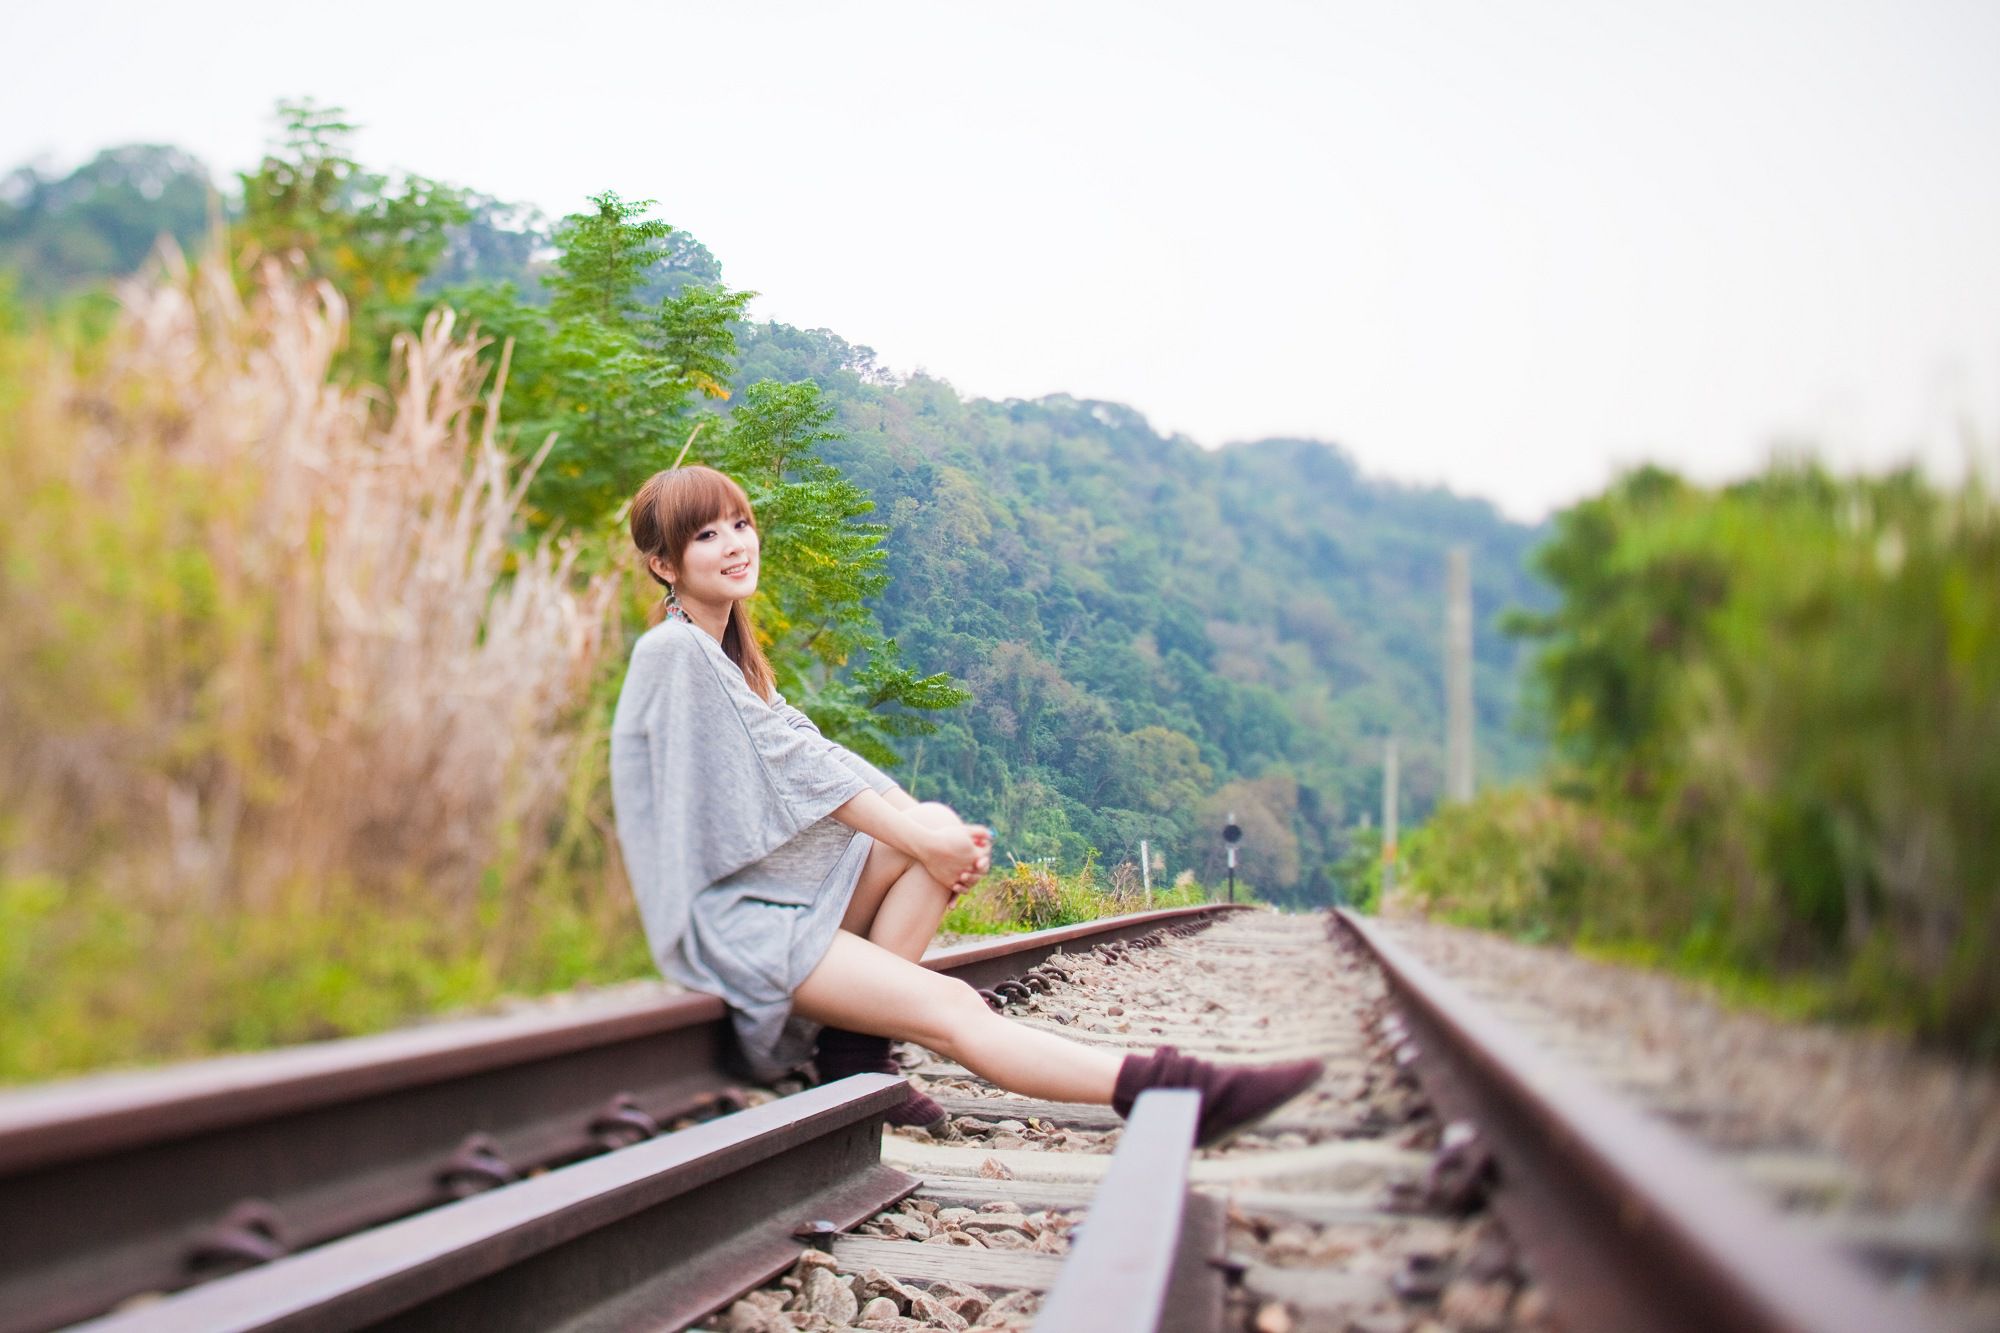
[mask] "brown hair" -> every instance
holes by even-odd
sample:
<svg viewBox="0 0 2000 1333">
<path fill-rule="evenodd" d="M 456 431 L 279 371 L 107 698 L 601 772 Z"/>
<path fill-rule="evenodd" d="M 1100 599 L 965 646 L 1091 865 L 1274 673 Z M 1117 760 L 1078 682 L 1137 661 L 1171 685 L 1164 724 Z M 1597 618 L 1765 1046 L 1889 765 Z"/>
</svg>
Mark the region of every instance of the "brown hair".
<svg viewBox="0 0 2000 1333">
<path fill-rule="evenodd" d="M 755 526 L 755 514 L 743 487 L 725 474 L 700 464 L 657 472 L 642 484 L 629 506 L 629 529 L 648 575 L 664 587 L 671 586 L 653 570 L 649 557 L 656 556 L 678 568 L 689 544 L 701 529 L 726 517 L 744 516 Z M 757 641 L 744 601 L 734 603 L 720 646 L 737 665 L 751 688 L 768 702 L 775 691 L 773 672 Z M 658 624 L 665 612 L 664 601 L 651 612 L 651 624 Z"/>
</svg>

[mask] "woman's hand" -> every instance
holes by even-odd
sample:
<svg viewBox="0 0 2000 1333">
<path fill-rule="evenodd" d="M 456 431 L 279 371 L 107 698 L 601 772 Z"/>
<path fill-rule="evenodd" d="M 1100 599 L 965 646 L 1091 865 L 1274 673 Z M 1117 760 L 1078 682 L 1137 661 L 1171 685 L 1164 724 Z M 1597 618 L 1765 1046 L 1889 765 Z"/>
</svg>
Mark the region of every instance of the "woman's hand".
<svg viewBox="0 0 2000 1333">
<path fill-rule="evenodd" d="M 960 822 L 954 825 L 935 825 L 926 827 L 919 858 L 926 871 L 955 897 L 969 889 L 991 868 L 992 831 L 988 827 Z"/>
</svg>

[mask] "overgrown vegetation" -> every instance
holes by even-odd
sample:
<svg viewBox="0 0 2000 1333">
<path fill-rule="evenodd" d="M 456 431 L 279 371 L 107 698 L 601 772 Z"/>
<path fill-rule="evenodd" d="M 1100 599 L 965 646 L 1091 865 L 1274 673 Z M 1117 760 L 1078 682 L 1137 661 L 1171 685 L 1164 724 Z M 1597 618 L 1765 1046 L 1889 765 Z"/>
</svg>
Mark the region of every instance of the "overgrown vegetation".
<svg viewBox="0 0 2000 1333">
<path fill-rule="evenodd" d="M 995 872 L 958 899 L 944 917 L 940 930 L 960 934 L 993 934 L 1041 930 L 1145 910 L 1200 905 L 1213 900 L 1211 893 L 1186 873 L 1170 886 L 1156 887 L 1148 899 L 1136 864 L 1122 861 L 1106 876 L 1092 857 L 1077 871 L 1065 873 L 1039 862 L 1018 862 Z"/>
<path fill-rule="evenodd" d="M 1824 1013 L 1889 1020 L 1965 1051 L 2000 1055 L 2000 847 L 1992 835 L 2000 805 L 2000 509 L 1980 481 L 1944 491 L 1907 472 L 1876 479 L 1836 479 L 1811 466 L 1787 465 L 1718 492 L 1648 468 L 1565 514 L 1538 563 L 1564 599 L 1551 615 L 1521 617 L 1518 630 L 1542 644 L 1538 680 L 1566 762 L 1548 788 L 1492 791 L 1470 806 L 1442 812 L 1410 845 L 1413 896 L 1450 919 L 1536 934 L 1665 962 Z"/>
<path fill-rule="evenodd" d="M 339 255 L 370 253 L 391 270 L 367 316 L 371 329 L 411 325 L 440 298 L 514 352 L 506 403 L 514 458 L 529 457 L 553 431 L 558 441 L 523 503 L 530 528 L 608 533 L 578 559 L 613 561 L 624 546 L 611 521 L 638 476 L 670 462 L 693 434 L 692 458 L 743 472 L 762 513 L 786 515 L 759 612 L 783 690 L 847 745 L 889 763 L 908 787 L 994 825 L 1004 851 L 1075 870 L 1093 853 L 1110 862 L 1137 857 L 1141 840 L 1212 883 L 1223 875 L 1218 829 L 1232 810 L 1247 829 L 1244 871 L 1278 901 L 1316 905 L 1366 890 L 1345 880 L 1378 790 L 1383 734 L 1402 738 L 1405 818 L 1420 820 L 1441 785 L 1440 600 L 1447 547 L 1471 546 L 1480 620 L 1474 644 L 1482 775 L 1522 776 L 1539 760 L 1539 740 L 1512 728 L 1520 649 L 1491 629 L 1493 609 L 1547 600 L 1522 563 L 1537 534 L 1477 501 L 1369 480 L 1336 448 L 1314 441 L 1268 440 L 1210 452 L 1156 431 L 1130 407 L 1057 395 L 1031 402 L 967 400 L 935 377 L 890 375 L 867 350 L 826 331 L 742 322 L 747 294 L 728 289 L 714 255 L 639 201 L 606 192 L 556 225 L 463 188 L 369 171 L 353 159 L 340 113 L 302 103 L 286 109 L 281 144 L 241 185 L 245 197 L 318 200 L 274 211 L 312 224 L 247 237 L 336 278 Z M 372 338 L 343 359 L 361 379 L 380 379 Z M 38 228 L 91 222 L 43 210 Z M 623 612 L 636 624 L 646 583 Z"/>
<path fill-rule="evenodd" d="M 614 577 L 577 574 L 570 542 L 523 539 L 515 516 L 522 476 L 500 447 L 476 349 L 443 313 L 395 344 L 396 378 L 383 391 L 329 380 L 346 319 L 341 297 L 270 262 L 249 278 L 250 298 L 223 257 L 128 290 L 125 315 L 102 341 L 37 326 L 0 336 L 0 469 L 24 498 L 0 529 L 0 897 L 1 1077 L 34 1077 L 104 1060 L 189 1052 L 402 1019 L 430 1004 L 623 963 L 629 908 L 601 882 L 548 876 L 550 846 L 579 814 L 571 765 L 591 747 L 590 702 L 612 663 Z"/>
</svg>

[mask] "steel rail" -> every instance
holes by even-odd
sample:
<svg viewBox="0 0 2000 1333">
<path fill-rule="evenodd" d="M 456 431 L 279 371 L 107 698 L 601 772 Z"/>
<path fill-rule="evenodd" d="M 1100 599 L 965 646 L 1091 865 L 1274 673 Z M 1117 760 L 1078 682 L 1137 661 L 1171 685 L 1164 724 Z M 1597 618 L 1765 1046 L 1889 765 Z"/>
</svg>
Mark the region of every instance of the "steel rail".
<svg viewBox="0 0 2000 1333">
<path fill-rule="evenodd" d="M 1036 1333 L 1152 1333 L 1164 1329 L 1206 1333 L 1222 1326 L 1225 1278 L 1213 1261 L 1222 1257 L 1222 1207 L 1216 1200 L 1190 1193 L 1188 1169 L 1199 1116 L 1200 1094 L 1187 1090 L 1151 1090 L 1140 1095 L 1061 1272 L 1035 1323 Z"/>
<path fill-rule="evenodd" d="M 710 1105 L 730 1106 L 739 1080 L 726 1071 L 732 1043 L 720 1002 L 704 995 L 593 1003 L 574 1011 L 471 1019 L 133 1074 L 97 1075 L 0 1097 L 0 1333 L 35 1333 L 97 1315 L 135 1293 L 172 1292 L 651 1135 L 660 1124 Z M 1196 908 L 1147 913 L 936 952 L 926 964 L 985 988 L 1056 953 L 1186 925 L 1218 910 Z"/>
<path fill-rule="evenodd" d="M 919 1179 L 879 1163 L 882 1115 L 910 1094 L 905 1080 L 865 1073 L 334 1242 L 78 1328 L 93 1333 L 249 1333 L 253 1330 L 460 1329 L 527 1333 L 557 1327 L 686 1327 L 790 1267 L 815 1229 L 851 1227 L 917 1189 Z"/>
<path fill-rule="evenodd" d="M 1448 1168 L 1463 1171 L 1481 1153 L 1489 1154 L 1498 1174 L 1489 1198 L 1567 1327 L 1639 1333 L 1871 1333 L 1932 1328 L 1923 1310 L 1893 1299 L 1853 1265 L 1807 1238 L 1684 1135 L 1646 1117 L 1492 1015 L 1365 919 L 1343 909 L 1337 919 L 1381 966 L 1410 1034 L 1397 1059 L 1413 1062 L 1425 1092 L 1444 1115 L 1470 1123 L 1478 1139 L 1447 1144 Z"/>
</svg>

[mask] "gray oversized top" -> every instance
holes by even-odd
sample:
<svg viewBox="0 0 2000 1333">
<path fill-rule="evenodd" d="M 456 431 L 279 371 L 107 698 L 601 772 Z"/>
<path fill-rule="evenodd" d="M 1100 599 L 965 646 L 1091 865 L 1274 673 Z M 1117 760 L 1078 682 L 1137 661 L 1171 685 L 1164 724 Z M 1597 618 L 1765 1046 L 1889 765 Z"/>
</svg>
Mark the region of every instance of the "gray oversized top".
<svg viewBox="0 0 2000 1333">
<path fill-rule="evenodd" d="M 773 1078 L 808 1057 L 816 1027 L 791 1015 L 791 994 L 823 957 L 844 914 L 873 841 L 828 816 L 864 789 L 887 790 L 894 782 L 865 760 L 822 736 L 809 718 L 777 696 L 768 704 L 754 692 L 714 638 L 688 621 L 670 618 L 638 638 L 616 708 L 611 737 L 612 788 L 618 837 L 652 953 L 663 973 L 687 987 L 720 996 L 729 1006 L 747 1064 L 760 1077 Z"/>
</svg>

